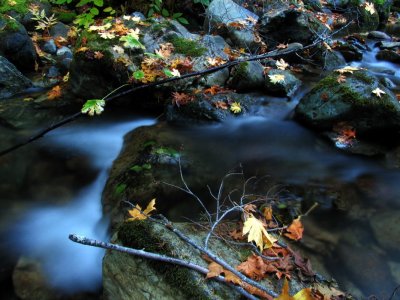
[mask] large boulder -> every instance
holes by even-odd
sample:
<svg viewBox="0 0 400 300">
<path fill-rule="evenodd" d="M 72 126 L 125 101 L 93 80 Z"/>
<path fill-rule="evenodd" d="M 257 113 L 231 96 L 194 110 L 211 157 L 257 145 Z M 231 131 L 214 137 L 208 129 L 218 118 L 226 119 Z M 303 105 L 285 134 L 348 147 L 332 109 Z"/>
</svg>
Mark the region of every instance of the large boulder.
<svg viewBox="0 0 400 300">
<path fill-rule="evenodd" d="M 287 96 L 289 97 L 293 95 L 296 90 L 300 87 L 301 81 L 294 76 L 290 70 L 284 70 L 274 69 L 270 70 L 265 78 L 265 88 L 266 92 L 272 94 L 280 96 Z M 283 78 L 275 83 L 274 77 Z"/>
<path fill-rule="evenodd" d="M 6 15 L 0 15 L 0 55 L 5 56 L 9 60 L 16 66 L 21 70 L 33 70 L 35 66 L 35 62 L 37 58 L 36 52 L 32 42 L 24 26 L 14 19 Z"/>
<path fill-rule="evenodd" d="M 0 56 L 0 100 L 11 97 L 16 94 L 22 92 L 28 88 L 32 86 L 32 82 L 27 78 L 11 63 L 4 57 Z"/>
<path fill-rule="evenodd" d="M 338 83 L 339 72 L 334 71 L 322 80 L 307 94 L 301 99 L 295 110 L 295 118 L 303 123 L 320 131 L 329 131 L 340 122 L 344 122 L 355 129 L 359 138 L 364 138 L 367 140 L 378 140 L 386 142 L 393 141 L 394 136 L 399 136 L 400 130 L 400 105 L 395 95 L 388 89 L 381 84 L 377 78 L 367 71 L 361 70 L 357 70 L 352 73 L 345 73 L 345 82 Z M 378 95 L 372 92 L 379 88 L 382 92 Z"/>
<path fill-rule="evenodd" d="M 204 24 L 205 30 L 215 32 L 231 40 L 231 44 L 239 47 L 243 47 L 253 49 L 257 48 L 259 44 L 255 42 L 254 27 L 258 19 L 258 16 L 250 11 L 230 0 L 213 0 L 206 11 L 206 18 Z"/>
<path fill-rule="evenodd" d="M 259 19 L 259 31 L 261 35 L 269 39 L 265 41 L 270 45 L 271 43 L 290 43 L 297 42 L 306 45 L 314 41 L 318 37 L 317 36 L 328 29 L 311 13 L 284 5 L 276 9 L 268 11 Z"/>
</svg>

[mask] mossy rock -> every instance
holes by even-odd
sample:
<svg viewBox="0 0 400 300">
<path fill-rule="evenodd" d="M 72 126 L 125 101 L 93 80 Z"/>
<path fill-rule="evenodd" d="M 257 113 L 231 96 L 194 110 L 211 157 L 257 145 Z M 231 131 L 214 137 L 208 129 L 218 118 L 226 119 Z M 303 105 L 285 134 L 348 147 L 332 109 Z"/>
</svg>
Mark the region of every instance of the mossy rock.
<svg viewBox="0 0 400 300">
<path fill-rule="evenodd" d="M 264 80 L 264 87 L 265 91 L 271 94 L 281 96 L 290 96 L 301 86 L 301 81 L 294 76 L 289 70 L 283 70 L 275 69 L 269 71 Z M 280 75 L 284 76 L 284 80 L 276 83 L 272 82 L 270 77 L 275 75 Z"/>
<path fill-rule="evenodd" d="M 207 50 L 208 49 L 204 47 L 197 41 L 177 36 L 172 36 L 168 38 L 168 41 L 172 43 L 174 47 L 175 52 L 182 54 L 186 56 L 197 57 L 202 56 Z"/>
<path fill-rule="evenodd" d="M 24 14 L 28 12 L 29 4 L 33 1 L 27 0 L 15 0 L 11 2 L 12 1 L 6 0 L 0 0 L 0 13 L 4 13 L 15 12 L 19 14 Z"/>
<path fill-rule="evenodd" d="M 245 62 L 241 63 L 234 68 L 231 72 L 231 77 L 228 82 L 228 85 L 232 88 L 238 91 L 244 91 L 248 90 L 261 89 L 264 85 L 264 81 L 263 66 L 259 62 L 253 61 L 255 62 Z"/>
<path fill-rule="evenodd" d="M 339 122 L 346 122 L 355 128 L 358 137 L 367 139 L 384 139 L 391 135 L 391 141 L 394 136 L 398 136 L 400 128 L 400 105 L 395 96 L 392 92 L 379 83 L 379 80 L 368 71 L 358 70 L 352 74 L 346 73 L 346 81 L 341 83 L 337 81 L 339 73 L 334 71 L 325 78 L 320 81 L 310 92 L 301 99 L 295 110 L 295 115 L 296 119 L 311 127 L 321 131 L 330 130 Z M 379 97 L 372 92 L 372 91 L 378 88 L 385 92 Z"/>
</svg>

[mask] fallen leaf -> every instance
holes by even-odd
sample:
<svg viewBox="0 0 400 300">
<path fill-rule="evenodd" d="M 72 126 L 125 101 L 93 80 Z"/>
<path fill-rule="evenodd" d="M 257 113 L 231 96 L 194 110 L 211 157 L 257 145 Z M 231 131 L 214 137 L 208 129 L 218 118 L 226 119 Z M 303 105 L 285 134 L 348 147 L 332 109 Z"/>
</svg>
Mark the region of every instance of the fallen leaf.
<svg viewBox="0 0 400 300">
<path fill-rule="evenodd" d="M 288 48 L 288 44 L 281 44 L 283 43 L 279 44 L 275 47 L 278 49 L 284 49 Z"/>
<path fill-rule="evenodd" d="M 336 289 L 335 288 L 324 285 L 319 284 L 315 284 L 313 287 L 313 290 L 316 295 L 320 297 L 320 299 L 327 300 L 335 299 L 339 299 L 339 297 L 344 297 L 345 295 L 346 294 L 341 291 Z"/>
<path fill-rule="evenodd" d="M 220 109 L 227 110 L 228 108 L 228 104 L 226 102 L 222 101 L 218 101 L 213 103 L 215 107 Z"/>
<path fill-rule="evenodd" d="M 266 220 L 267 221 L 271 221 L 273 217 L 273 216 L 272 212 L 273 214 L 272 207 L 270 206 L 266 207 L 265 207 L 263 211 L 263 214 Z"/>
<path fill-rule="evenodd" d="M 299 240 L 302 238 L 304 229 L 303 225 L 301 222 L 300 217 L 299 217 L 295 219 L 294 219 L 291 224 L 286 230 L 287 231 L 284 235 L 294 240 Z"/>
<path fill-rule="evenodd" d="M 49 100 L 53 100 L 61 97 L 62 93 L 60 85 L 57 85 L 53 87 L 47 94 L 48 101 Z"/>
<path fill-rule="evenodd" d="M 171 56 L 174 49 L 174 47 L 172 43 L 163 43 L 165 44 L 160 44 L 160 48 L 154 52 L 159 55 L 163 58 L 167 58 Z"/>
<path fill-rule="evenodd" d="M 78 48 L 75 52 L 76 53 L 85 52 L 89 50 L 89 48 L 87 47 L 82 47 Z"/>
<path fill-rule="evenodd" d="M 209 271 L 206 276 L 207 280 L 208 278 L 212 278 L 218 276 L 222 273 L 224 272 L 224 268 L 220 265 L 217 263 L 213 261 L 208 265 L 208 269 Z"/>
<path fill-rule="evenodd" d="M 279 83 L 284 82 L 285 78 L 286 77 L 282 74 L 276 74 L 272 75 L 268 75 L 270 80 L 273 84 L 275 84 Z"/>
<path fill-rule="evenodd" d="M 252 215 L 253 214 L 249 214 L 249 215 L 245 222 L 244 221 L 243 231 L 243 235 L 249 234 L 248 235 L 248 242 L 255 242 L 261 251 L 266 247 L 267 247 L 275 243 L 277 240 L 269 234 L 268 233 L 264 227 L 263 223 Z M 266 244 L 263 239 L 263 235 L 266 238 L 269 243 L 270 244 Z"/>
<path fill-rule="evenodd" d="M 207 63 L 211 66 L 218 66 L 226 63 L 227 62 L 220 57 L 218 55 L 217 57 L 211 58 L 212 57 L 207 57 Z"/>
<path fill-rule="evenodd" d="M 115 34 L 107 31 L 103 32 L 98 32 L 99 36 L 104 39 L 113 39 L 117 36 Z"/>
<path fill-rule="evenodd" d="M 375 12 L 376 14 L 375 6 L 374 8 L 374 3 L 369 2 L 365 2 L 365 10 L 371 14 L 372 16 Z"/>
<path fill-rule="evenodd" d="M 248 277 L 255 280 L 259 281 L 263 279 L 266 275 L 268 273 L 272 273 L 277 271 L 276 267 L 271 264 L 266 264 L 260 256 L 253 254 L 252 255 L 248 257 L 246 261 L 242 262 L 239 266 L 236 267 L 236 269 Z"/>
<path fill-rule="evenodd" d="M 95 51 L 94 54 L 94 58 L 99 59 L 103 58 L 104 56 L 104 54 L 103 53 L 99 51 Z"/>
<path fill-rule="evenodd" d="M 195 96 L 184 93 L 174 92 L 172 94 L 172 103 L 179 107 L 180 105 L 184 105 L 190 102 L 194 101 L 194 97 Z"/>
<path fill-rule="evenodd" d="M 355 71 L 361 70 L 361 68 L 349 66 L 344 67 L 339 69 L 336 69 L 335 72 L 337 72 L 341 74 L 349 73 L 353 73 Z"/>
<path fill-rule="evenodd" d="M 301 290 L 293 296 L 290 296 L 289 293 L 289 284 L 287 280 L 285 278 L 281 294 L 274 300 L 315 300 L 311 293 L 311 289 L 307 288 L 305 288 Z"/>
<path fill-rule="evenodd" d="M 90 116 L 94 116 L 94 114 L 100 115 L 104 110 L 105 102 L 103 99 L 91 99 L 86 101 L 81 110 L 81 111 L 84 115 L 86 113 Z"/>
<path fill-rule="evenodd" d="M 155 207 L 155 203 L 156 199 L 155 198 L 151 200 L 144 211 L 142 213 L 142 207 L 137 204 L 134 209 L 128 210 L 128 212 L 131 217 L 132 218 L 128 218 L 127 221 L 142 220 L 146 220 L 150 213 L 151 212 L 156 209 Z"/>
<path fill-rule="evenodd" d="M 284 70 L 289 67 L 289 64 L 287 63 L 281 58 L 282 59 L 279 59 L 276 63 L 277 68 L 281 70 Z"/>
<path fill-rule="evenodd" d="M 242 111 L 241 104 L 237 102 L 233 102 L 230 107 L 230 111 L 235 114 L 239 114 Z"/>
<path fill-rule="evenodd" d="M 342 83 L 346 82 L 346 76 L 342 74 L 337 77 L 337 81 L 339 84 Z"/>
<path fill-rule="evenodd" d="M 371 92 L 377 96 L 377 97 L 381 98 L 382 93 L 383 94 L 387 94 L 385 92 L 378 87 Z"/>
</svg>

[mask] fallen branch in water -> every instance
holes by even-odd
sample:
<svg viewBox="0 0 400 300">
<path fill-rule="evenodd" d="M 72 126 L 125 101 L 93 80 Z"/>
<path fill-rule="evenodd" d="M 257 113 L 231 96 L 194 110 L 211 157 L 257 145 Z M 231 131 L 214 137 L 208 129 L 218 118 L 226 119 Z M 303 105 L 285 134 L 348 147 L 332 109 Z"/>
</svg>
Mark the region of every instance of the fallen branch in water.
<svg viewBox="0 0 400 300">
<path fill-rule="evenodd" d="M 214 73 L 223 69 L 232 67 L 244 62 L 254 61 L 277 57 L 301 51 L 314 47 L 331 36 L 320 35 L 313 43 L 302 48 L 289 50 L 285 49 L 274 50 L 264 54 L 251 56 L 249 57 L 231 61 L 221 65 L 204 70 L 181 75 L 180 77 L 174 77 L 139 86 L 132 87 L 124 91 L 115 94 L 113 91 L 110 95 L 103 98 L 105 102 L 110 102 L 118 98 L 122 97 L 140 90 L 159 86 L 168 83 L 188 78 Z M 80 111 L 58 122 L 40 131 L 23 142 L 16 144 L 0 152 L 0 157 L 5 155 L 41 138 L 49 132 L 73 121 L 85 115 Z"/>
</svg>

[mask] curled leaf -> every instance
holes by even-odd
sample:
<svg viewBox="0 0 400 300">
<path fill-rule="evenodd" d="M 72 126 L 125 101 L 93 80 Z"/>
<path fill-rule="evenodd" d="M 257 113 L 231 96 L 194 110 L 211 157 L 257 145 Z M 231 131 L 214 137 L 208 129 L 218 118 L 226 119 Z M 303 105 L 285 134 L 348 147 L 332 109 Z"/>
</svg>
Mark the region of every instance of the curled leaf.
<svg viewBox="0 0 400 300">
<path fill-rule="evenodd" d="M 147 219 L 147 218 L 152 211 L 156 209 L 155 207 L 155 203 L 156 199 L 155 198 L 151 200 L 144 211 L 142 211 L 142 207 L 137 204 L 134 209 L 128 210 L 128 212 L 131 217 L 126 220 L 128 221 L 143 220 Z"/>
</svg>

